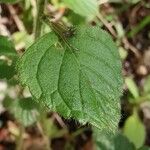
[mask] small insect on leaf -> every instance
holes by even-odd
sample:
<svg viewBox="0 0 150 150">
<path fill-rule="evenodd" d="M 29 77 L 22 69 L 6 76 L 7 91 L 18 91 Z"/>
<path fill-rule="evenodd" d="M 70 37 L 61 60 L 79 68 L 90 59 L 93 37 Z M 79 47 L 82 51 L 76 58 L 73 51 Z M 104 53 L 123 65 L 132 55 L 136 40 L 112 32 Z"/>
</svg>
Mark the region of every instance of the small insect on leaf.
<svg viewBox="0 0 150 150">
<path fill-rule="evenodd" d="M 68 30 L 64 32 L 63 33 L 63 34 L 65 38 L 69 38 L 75 35 L 75 29 L 76 31 L 75 27 L 72 27 L 68 28 Z"/>
</svg>

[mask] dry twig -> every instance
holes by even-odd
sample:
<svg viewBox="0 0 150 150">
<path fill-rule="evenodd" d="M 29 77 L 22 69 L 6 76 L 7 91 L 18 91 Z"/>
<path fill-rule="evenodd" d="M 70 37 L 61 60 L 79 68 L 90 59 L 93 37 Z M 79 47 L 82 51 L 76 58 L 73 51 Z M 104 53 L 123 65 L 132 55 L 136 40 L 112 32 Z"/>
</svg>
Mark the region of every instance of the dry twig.
<svg viewBox="0 0 150 150">
<path fill-rule="evenodd" d="M 65 129 L 67 129 L 67 127 L 62 119 L 57 113 L 53 113 L 53 116 L 61 126 L 62 127 Z"/>
<path fill-rule="evenodd" d="M 23 23 L 18 16 L 16 12 L 16 11 L 12 5 L 7 5 L 8 8 L 10 13 L 13 18 L 13 19 L 15 22 L 20 32 L 21 31 L 26 31 L 26 30 Z"/>
<path fill-rule="evenodd" d="M 141 56 L 138 49 L 135 47 L 130 43 L 129 42 L 125 36 L 123 39 L 122 37 L 122 41 L 121 41 L 125 48 L 125 49 L 129 49 L 130 50 L 134 53 L 137 58 L 140 58 Z M 104 25 L 109 31 L 113 36 L 113 37 L 117 38 L 117 35 L 115 31 L 112 26 L 112 24 L 107 21 L 100 13 L 97 17 Z"/>
</svg>

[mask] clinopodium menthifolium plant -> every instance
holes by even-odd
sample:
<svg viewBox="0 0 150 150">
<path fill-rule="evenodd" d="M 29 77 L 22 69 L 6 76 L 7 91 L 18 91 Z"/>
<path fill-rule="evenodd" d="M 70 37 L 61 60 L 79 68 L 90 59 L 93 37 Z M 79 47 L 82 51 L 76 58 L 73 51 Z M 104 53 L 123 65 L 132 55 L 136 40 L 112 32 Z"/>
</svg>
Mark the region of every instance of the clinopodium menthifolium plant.
<svg viewBox="0 0 150 150">
<path fill-rule="evenodd" d="M 26 51 L 20 60 L 18 67 L 19 67 L 19 75 L 22 83 L 28 86 L 32 94 L 39 103 L 45 104 L 50 110 L 54 111 L 67 118 L 73 117 L 83 123 L 88 122 L 98 128 L 113 131 L 117 128 L 117 125 L 120 118 L 120 113 L 119 98 L 121 94 L 121 64 L 116 47 L 109 35 L 98 27 L 76 26 L 74 31 L 68 36 L 68 32 L 72 32 L 71 30 L 61 31 L 61 28 L 56 31 L 57 34 L 53 31 L 44 35 L 40 38 L 30 47 Z"/>
<path fill-rule="evenodd" d="M 121 72 L 122 68 L 120 57 L 117 47 L 111 36 L 105 30 L 101 29 L 98 19 L 99 13 L 97 0 L 63 0 L 60 2 L 54 0 L 51 2 L 59 7 L 67 8 L 73 11 L 74 15 L 79 16 L 75 19 L 83 23 L 68 23 L 69 18 L 57 19 L 53 14 L 49 14 L 47 7 L 50 1 L 44 0 L 36 0 L 36 14 L 34 17 L 33 28 L 34 42 L 28 46 L 22 56 L 18 56 L 12 44 L 6 37 L 0 36 L 0 55 L 4 55 L 13 62 L 10 66 L 6 61 L 0 59 L 0 69 L 5 69 L 6 77 L 0 74 L 1 78 L 5 78 L 9 79 L 13 76 L 17 74 L 21 85 L 23 85 L 18 96 L 18 101 L 10 103 L 9 97 L 4 103 L 5 106 L 9 108 L 16 118 L 25 126 L 32 124 L 37 121 L 39 116 L 39 120 L 44 122 L 42 126 L 44 134 L 48 136 L 49 128 L 48 123 L 43 116 L 48 112 L 55 112 L 66 119 L 74 119 L 84 126 L 86 124 L 93 129 L 93 135 L 98 149 L 107 150 L 122 150 L 129 149 L 133 150 L 136 148 L 127 139 L 120 134 L 118 134 L 118 124 L 121 117 L 120 101 L 120 97 L 122 93 L 122 89 L 123 81 Z M 136 117 L 132 116 L 125 126 L 125 135 L 129 135 L 132 131 L 130 133 L 128 126 L 128 122 L 137 122 L 142 130 L 141 136 L 143 136 L 143 140 L 138 142 L 140 144 L 135 145 L 137 149 L 142 146 L 144 142 L 145 132 L 137 114 L 137 110 L 135 109 L 134 113 Z M 26 3 L 24 0 L 5 0 L 0 0 L 1 3 L 16 3 Z M 30 97 L 24 97 L 22 93 L 23 89 L 27 87 L 31 93 Z M 84 23 L 87 19 L 88 24 Z M 131 142 L 134 142 L 131 137 Z M 16 69 L 14 72 L 14 65 Z"/>
<path fill-rule="evenodd" d="M 117 49 L 109 34 L 98 27 L 90 27 L 85 25 L 81 26 L 77 26 L 73 29 L 66 29 L 60 25 L 51 23 L 52 31 L 42 36 L 41 38 L 37 39 L 33 45 L 29 47 L 21 58 L 18 65 L 20 79 L 23 84 L 28 86 L 32 94 L 39 103 L 42 103 L 51 110 L 57 112 L 61 115 L 67 118 L 73 117 L 83 123 L 89 123 L 98 128 L 113 131 L 117 128 L 117 125 L 120 118 L 120 113 L 119 98 L 121 94 L 122 79 L 121 76 L 121 64 L 117 50 Z"/>
</svg>

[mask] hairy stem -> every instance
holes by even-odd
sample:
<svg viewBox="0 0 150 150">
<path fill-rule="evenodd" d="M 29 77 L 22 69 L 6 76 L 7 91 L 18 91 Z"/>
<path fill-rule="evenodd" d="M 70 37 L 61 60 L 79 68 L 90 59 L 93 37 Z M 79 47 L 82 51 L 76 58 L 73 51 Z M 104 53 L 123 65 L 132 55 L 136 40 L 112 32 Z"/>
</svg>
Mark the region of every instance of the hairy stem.
<svg viewBox="0 0 150 150">
<path fill-rule="evenodd" d="M 42 23 L 41 18 L 44 12 L 44 11 L 46 0 L 36 0 L 37 11 L 35 19 L 34 29 L 34 33 L 35 41 L 39 36 L 40 38 Z"/>
</svg>

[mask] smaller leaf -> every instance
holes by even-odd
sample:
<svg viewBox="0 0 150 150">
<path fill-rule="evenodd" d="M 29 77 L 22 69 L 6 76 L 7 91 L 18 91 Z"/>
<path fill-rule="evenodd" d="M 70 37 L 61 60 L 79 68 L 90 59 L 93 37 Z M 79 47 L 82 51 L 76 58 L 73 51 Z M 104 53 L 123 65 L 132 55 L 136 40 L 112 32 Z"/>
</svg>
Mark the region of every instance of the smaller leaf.
<svg viewBox="0 0 150 150">
<path fill-rule="evenodd" d="M 68 17 L 67 17 L 70 22 L 74 25 L 83 25 L 85 22 L 85 18 L 82 16 L 74 12 L 75 11 L 71 11 L 68 13 Z"/>
<path fill-rule="evenodd" d="M 122 60 L 125 60 L 128 54 L 126 50 L 122 47 L 119 47 L 119 53 Z"/>
<path fill-rule="evenodd" d="M 113 135 L 110 133 L 100 132 L 102 133 L 98 132 L 100 131 L 94 130 L 94 135 L 97 135 L 95 136 L 94 136 L 96 143 L 96 150 L 135 150 L 135 148 L 133 144 L 124 136 L 120 133 L 115 133 L 117 134 Z M 98 133 L 95 133 L 96 132 Z"/>
<path fill-rule="evenodd" d="M 12 37 L 13 41 L 15 45 L 15 47 L 18 47 L 22 49 L 23 48 L 27 48 L 32 44 L 34 40 L 33 35 L 30 35 L 24 31 L 20 32 L 20 31 L 16 32 L 12 35 Z"/>
<path fill-rule="evenodd" d="M 52 119 L 48 118 L 45 118 L 43 121 L 44 126 L 43 131 L 44 129 L 45 135 L 46 135 L 52 139 L 53 138 L 58 138 L 65 135 L 67 132 L 67 130 L 63 129 L 60 130 L 55 124 Z"/>
<path fill-rule="evenodd" d="M 20 1 L 22 0 L 0 0 L 0 3 L 15 3 Z"/>
<path fill-rule="evenodd" d="M 136 148 L 140 148 L 144 144 L 146 135 L 145 127 L 144 126 L 140 120 L 140 119 L 137 113 L 137 109 L 136 111 L 135 109 L 133 115 L 128 118 L 125 123 L 123 131 L 124 135 L 133 143 L 134 143 L 134 144 Z"/>
<path fill-rule="evenodd" d="M 150 95 L 150 76 L 148 76 L 145 81 L 144 84 L 144 93 L 148 94 L 149 93 Z"/>
<path fill-rule="evenodd" d="M 115 25 L 116 31 L 117 29 L 118 39 L 120 38 L 123 38 L 125 34 L 124 28 L 123 27 L 121 23 L 120 22 L 116 22 Z"/>
<path fill-rule="evenodd" d="M 38 111 L 37 113 L 38 106 L 36 102 L 31 98 L 26 98 L 18 100 L 15 100 L 9 99 L 8 98 L 4 100 L 3 105 L 4 107 L 9 109 L 12 114 L 14 115 L 17 120 L 18 121 L 24 125 L 24 126 L 28 126 L 32 124 L 37 121 Z"/>
<path fill-rule="evenodd" d="M 13 44 L 11 41 L 9 41 L 7 37 L 3 36 L 0 35 L 0 57 L 1 55 L 8 56 L 16 56 L 16 54 L 17 54 Z"/>
<path fill-rule="evenodd" d="M 143 147 L 137 150 L 150 150 L 150 147 L 146 146 Z"/>
<path fill-rule="evenodd" d="M 135 99 L 139 97 L 139 93 L 138 88 L 134 81 L 131 77 L 126 77 L 125 82 L 130 92 Z"/>
<path fill-rule="evenodd" d="M 0 79 L 8 79 L 12 78 L 15 74 L 16 73 L 15 68 L 15 64 L 18 58 L 17 55 L 17 53 L 12 42 L 8 40 L 8 38 L 4 36 L 1 36 L 0 34 L 0 56 L 4 56 L 5 57 L 1 57 L 0 60 Z"/>
<path fill-rule="evenodd" d="M 92 18 L 96 16 L 98 12 L 98 5 L 97 0 L 63 0 L 64 3 L 71 9 L 76 13 L 80 15 L 85 17 Z"/>
<path fill-rule="evenodd" d="M 0 79 L 6 79 L 4 78 L 9 79 L 12 77 L 13 77 L 13 76 L 15 73 L 15 67 L 12 65 L 8 65 L 5 61 L 1 60 L 0 61 Z"/>
<path fill-rule="evenodd" d="M 8 97 L 7 97 L 3 100 L 3 104 L 2 102 L 4 108 L 8 109 L 12 106 L 13 102 L 13 100 Z"/>
<path fill-rule="evenodd" d="M 121 134 L 117 134 L 119 135 L 115 136 L 114 142 L 115 146 L 115 149 L 113 150 L 135 150 L 135 148 L 133 144 L 124 136 Z"/>
</svg>

